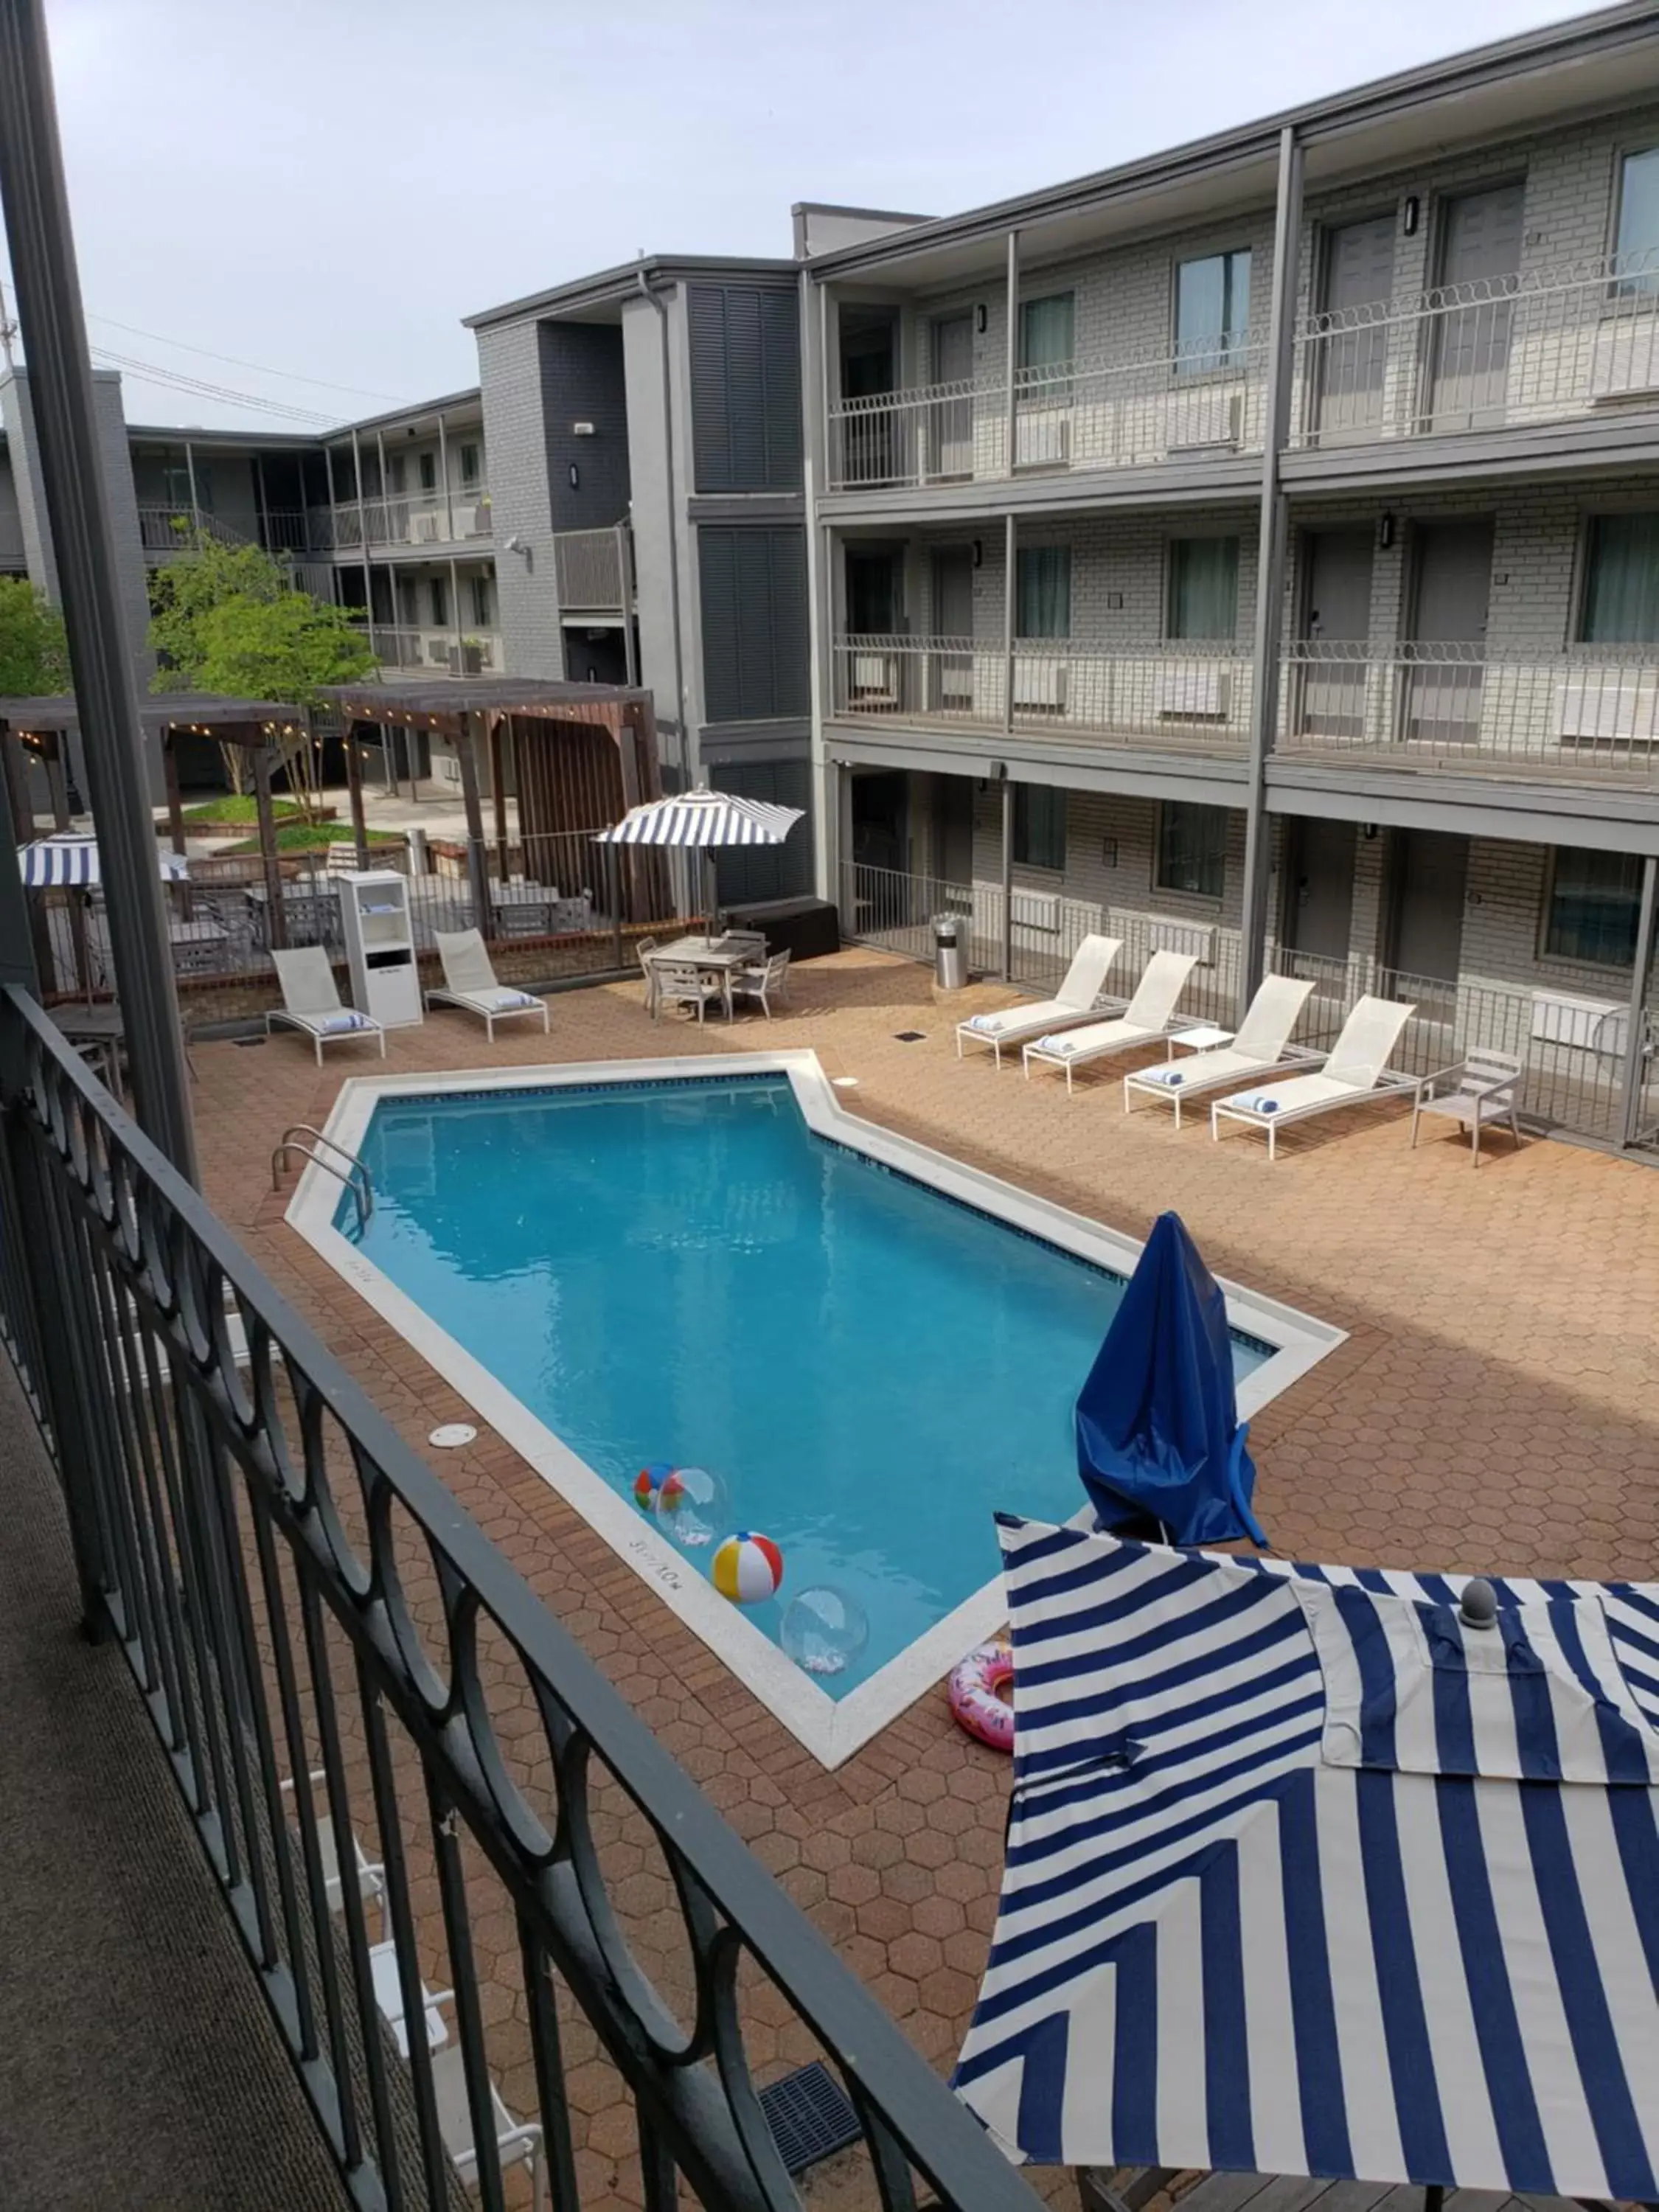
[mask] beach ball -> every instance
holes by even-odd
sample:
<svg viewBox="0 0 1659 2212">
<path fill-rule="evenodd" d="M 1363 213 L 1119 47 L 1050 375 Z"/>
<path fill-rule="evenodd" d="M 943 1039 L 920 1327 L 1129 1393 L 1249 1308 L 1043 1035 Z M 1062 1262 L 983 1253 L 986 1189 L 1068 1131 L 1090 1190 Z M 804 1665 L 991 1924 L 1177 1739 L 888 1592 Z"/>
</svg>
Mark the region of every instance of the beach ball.
<svg viewBox="0 0 1659 2212">
<path fill-rule="evenodd" d="M 640 1471 L 634 1484 L 634 1495 L 640 1508 L 647 1511 L 656 1510 L 665 1485 L 675 1480 L 676 1471 L 668 1462 L 653 1462 Z"/>
<path fill-rule="evenodd" d="M 787 1656 L 810 1674 L 830 1675 L 841 1674 L 861 1655 L 869 1640 L 869 1623 L 862 1607 L 849 1595 L 830 1585 L 814 1585 L 800 1592 L 785 1610 L 780 1629 L 780 1644 Z"/>
<path fill-rule="evenodd" d="M 655 1494 L 655 1513 L 665 1532 L 680 1547 L 693 1551 L 710 1547 L 730 1525 L 731 1516 L 726 1486 L 720 1479 L 707 1468 L 690 1467 L 673 1469 Z"/>
<path fill-rule="evenodd" d="M 726 1538 L 714 1552 L 710 1568 L 711 1577 L 720 1593 L 736 1604 L 756 1604 L 772 1597 L 781 1585 L 784 1570 L 783 1555 L 775 1542 L 764 1534 L 739 1532 Z"/>
</svg>

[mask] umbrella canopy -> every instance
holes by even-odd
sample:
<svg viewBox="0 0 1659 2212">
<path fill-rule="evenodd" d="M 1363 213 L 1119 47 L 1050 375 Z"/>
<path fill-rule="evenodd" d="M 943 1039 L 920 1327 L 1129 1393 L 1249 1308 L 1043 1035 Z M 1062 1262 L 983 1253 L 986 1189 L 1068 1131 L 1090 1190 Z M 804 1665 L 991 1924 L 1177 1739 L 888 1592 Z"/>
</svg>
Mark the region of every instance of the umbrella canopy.
<svg viewBox="0 0 1659 2212">
<path fill-rule="evenodd" d="M 612 844 L 700 848 L 781 844 L 801 816 L 801 811 L 700 787 L 678 795 L 643 804 L 630 810 L 617 824 L 599 834 L 596 841 Z"/>
<path fill-rule="evenodd" d="M 998 1924 L 955 2086 L 1012 2154 L 1048 2161 L 1206 2167 L 1594 2198 L 1652 2199 L 1659 2101 L 1659 1586 L 1498 1582 L 1494 1626 L 1466 1623 L 1459 1578 L 1190 1554 L 1012 1519 L 1000 1524 L 1016 1664 L 1015 1792 Z"/>
<path fill-rule="evenodd" d="M 27 888 L 69 887 L 90 890 L 101 884 L 100 854 L 94 837 L 61 835 L 35 842 L 19 848 L 19 862 L 23 882 Z M 163 880 L 182 880 L 188 875 L 186 857 L 158 848 L 159 870 Z"/>
<path fill-rule="evenodd" d="M 1231 1341 L 1224 1297 L 1176 1213 L 1158 1217 L 1076 1405 L 1076 1439 L 1079 1474 L 1104 1527 L 1143 1522 L 1149 1514 L 1176 1544 L 1218 1542 L 1245 1535 L 1266 1542 L 1249 1504 L 1255 1474 L 1237 1415 Z"/>
</svg>

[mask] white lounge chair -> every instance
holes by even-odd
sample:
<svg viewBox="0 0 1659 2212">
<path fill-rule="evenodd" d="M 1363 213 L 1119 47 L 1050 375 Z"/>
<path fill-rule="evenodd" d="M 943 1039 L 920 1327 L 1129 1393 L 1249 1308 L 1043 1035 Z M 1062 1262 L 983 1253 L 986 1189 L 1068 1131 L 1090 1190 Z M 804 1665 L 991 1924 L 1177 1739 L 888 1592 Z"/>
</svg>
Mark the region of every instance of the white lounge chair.
<svg viewBox="0 0 1659 2212">
<path fill-rule="evenodd" d="M 1276 1158 L 1276 1131 L 1279 1126 L 1352 1105 L 1418 1091 L 1419 1081 L 1415 1076 L 1387 1073 L 1387 1063 L 1415 1006 L 1366 995 L 1357 1000 L 1322 1071 L 1265 1085 L 1215 1102 L 1211 1109 L 1212 1138 L 1218 1139 L 1223 1119 L 1267 1131 L 1270 1159 Z"/>
<path fill-rule="evenodd" d="M 1162 949 L 1152 954 L 1135 993 L 1119 1018 L 1087 1024 L 1058 1035 L 1047 1035 L 1024 1048 L 1022 1062 L 1028 1080 L 1033 1063 L 1064 1069 L 1069 1096 L 1075 1067 L 1159 1040 L 1170 1034 L 1175 1006 L 1196 963 L 1196 957 Z"/>
<path fill-rule="evenodd" d="M 973 1016 L 956 1026 L 957 1054 L 961 1059 L 964 1042 L 990 1046 L 1000 1066 L 1002 1048 L 1065 1028 L 1069 1023 L 1087 1021 L 1103 995 L 1105 981 L 1121 950 L 1122 940 L 1091 933 L 1082 940 L 1056 995 L 1050 1000 Z"/>
<path fill-rule="evenodd" d="M 483 936 L 476 927 L 455 933 L 434 932 L 434 940 L 444 972 L 445 986 L 425 992 L 425 1005 L 451 1004 L 485 1020 L 489 1041 L 493 1043 L 496 1021 L 538 1013 L 546 1034 L 549 1029 L 549 1012 L 544 1000 L 529 993 L 498 983 Z"/>
<path fill-rule="evenodd" d="M 1312 981 L 1270 975 L 1261 984 L 1231 1045 L 1200 1051 L 1177 1061 L 1173 1052 L 1164 1064 L 1130 1073 L 1123 1078 L 1124 1110 L 1128 1114 L 1136 1093 L 1173 1104 L 1176 1130 L 1180 1129 L 1182 1099 L 1270 1075 L 1287 1068 L 1317 1066 L 1326 1055 L 1319 1050 L 1291 1045 L 1289 1040 L 1314 986 Z"/>
<path fill-rule="evenodd" d="M 264 1018 L 267 1036 L 274 1024 L 294 1027 L 312 1038 L 318 1064 L 321 1066 L 324 1043 L 372 1036 L 378 1040 L 381 1058 L 386 1054 L 386 1036 L 380 1024 L 365 1013 L 343 1004 L 326 950 L 319 945 L 271 952 L 284 1002 L 283 1008 L 268 1012 Z"/>
</svg>

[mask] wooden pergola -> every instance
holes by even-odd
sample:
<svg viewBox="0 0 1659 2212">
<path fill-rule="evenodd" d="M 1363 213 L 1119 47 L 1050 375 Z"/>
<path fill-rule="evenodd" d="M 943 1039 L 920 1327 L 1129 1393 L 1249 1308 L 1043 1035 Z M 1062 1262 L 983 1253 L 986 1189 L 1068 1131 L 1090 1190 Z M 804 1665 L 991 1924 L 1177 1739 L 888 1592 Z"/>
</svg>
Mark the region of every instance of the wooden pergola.
<svg viewBox="0 0 1659 2212">
<path fill-rule="evenodd" d="M 652 694 L 641 689 L 506 677 L 362 683 L 335 687 L 323 694 L 347 720 L 436 733 L 453 745 L 458 760 L 466 824 L 470 887 L 480 917 L 490 913 L 484 821 L 477 748 L 481 738 L 488 748 L 498 865 L 504 874 L 508 844 L 504 769 L 510 745 L 522 838 L 587 831 L 615 823 L 631 805 L 662 796 Z M 364 839 L 360 763 L 356 746 L 346 746 L 353 822 L 360 843 Z"/>
</svg>

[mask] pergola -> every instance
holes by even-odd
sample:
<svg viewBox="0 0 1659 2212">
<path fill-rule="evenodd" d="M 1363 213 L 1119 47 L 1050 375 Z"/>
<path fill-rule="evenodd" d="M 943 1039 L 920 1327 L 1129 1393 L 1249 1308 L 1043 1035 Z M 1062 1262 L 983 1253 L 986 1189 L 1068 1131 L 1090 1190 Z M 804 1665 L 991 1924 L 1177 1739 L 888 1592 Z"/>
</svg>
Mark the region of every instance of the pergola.
<svg viewBox="0 0 1659 2212">
<path fill-rule="evenodd" d="M 477 750 L 481 735 L 489 750 L 495 843 L 503 873 L 508 841 L 503 771 L 507 745 L 511 746 L 521 836 L 548 836 L 608 826 L 635 804 L 662 795 L 652 694 L 641 689 L 506 677 L 362 683 L 335 687 L 323 694 L 347 720 L 434 732 L 451 743 L 458 758 L 467 831 L 469 877 L 477 911 L 489 914 L 488 864 Z M 346 748 L 354 827 L 362 840 L 361 765 L 354 745 Z"/>
</svg>

